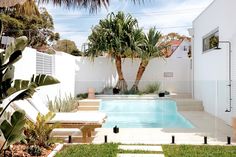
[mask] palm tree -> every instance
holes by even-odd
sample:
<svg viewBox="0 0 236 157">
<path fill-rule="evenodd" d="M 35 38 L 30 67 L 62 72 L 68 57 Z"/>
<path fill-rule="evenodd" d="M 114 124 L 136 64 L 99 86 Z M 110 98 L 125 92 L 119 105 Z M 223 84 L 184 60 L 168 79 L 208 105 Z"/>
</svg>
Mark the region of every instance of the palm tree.
<svg viewBox="0 0 236 157">
<path fill-rule="evenodd" d="M 136 19 L 132 18 L 132 16 L 128 14 L 127 16 L 122 12 L 117 12 L 119 13 L 115 15 L 114 13 L 108 14 L 107 18 L 103 20 L 100 20 L 99 25 L 93 28 L 92 33 L 89 37 L 89 41 L 88 46 L 87 55 L 93 58 L 100 55 L 105 52 L 106 53 L 112 58 L 115 59 L 115 63 L 118 75 L 118 81 L 116 87 L 120 89 L 122 93 L 123 92 L 127 90 L 127 84 L 124 78 L 122 70 L 122 58 L 133 56 L 134 50 L 135 52 L 138 47 L 135 45 L 137 44 L 136 39 L 138 39 L 138 32 L 141 32 L 140 30 L 138 31 L 138 23 Z"/>
<path fill-rule="evenodd" d="M 155 26 L 153 29 L 152 27 L 144 38 L 144 44 L 140 46 L 141 50 L 142 51 L 138 51 L 139 57 L 141 58 L 141 62 L 136 76 L 136 79 L 131 89 L 133 91 L 138 91 L 138 86 L 141 79 L 146 68 L 149 63 L 149 61 L 153 58 L 158 57 L 162 57 L 163 55 L 162 51 L 160 50 L 162 49 L 160 45 L 159 44 L 161 37 L 162 36 L 160 32 L 156 31 L 156 30 Z"/>
<path fill-rule="evenodd" d="M 69 8 L 74 8 L 78 7 L 89 8 L 90 10 L 90 12 L 95 12 L 100 8 L 103 6 L 106 7 L 108 7 L 110 0 L 38 0 L 38 3 L 52 3 L 57 6 L 63 6 Z M 11 7 L 16 5 L 17 4 L 22 4 L 26 2 L 27 1 L 32 1 L 30 0 L 1 0 L 0 3 L 0 7 Z M 134 3 L 136 2 L 140 2 L 145 0 L 130 0 L 133 1 Z"/>
</svg>

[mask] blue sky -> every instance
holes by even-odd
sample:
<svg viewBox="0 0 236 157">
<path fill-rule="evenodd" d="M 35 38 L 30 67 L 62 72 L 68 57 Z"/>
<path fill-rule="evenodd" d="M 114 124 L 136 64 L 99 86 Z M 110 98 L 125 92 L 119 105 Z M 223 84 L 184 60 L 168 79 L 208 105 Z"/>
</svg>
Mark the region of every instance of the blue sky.
<svg viewBox="0 0 236 157">
<path fill-rule="evenodd" d="M 176 32 L 181 34 L 188 35 L 187 29 L 191 27 L 193 20 L 214 0 L 149 0 L 145 0 L 144 4 L 134 4 L 129 0 L 110 0 L 111 2 L 109 7 L 100 9 L 97 13 L 93 14 L 89 14 L 89 11 L 81 8 L 69 10 L 65 8 L 56 7 L 50 4 L 46 5 L 45 6 L 53 17 L 55 27 L 55 31 L 60 33 L 62 39 L 69 39 L 75 41 L 79 49 L 81 49 L 82 44 L 87 42 L 87 37 L 91 32 L 91 28 L 97 24 L 101 18 L 105 18 L 107 14 L 111 12 L 124 11 L 125 13 L 129 13 L 134 17 L 138 19 L 139 25 L 141 27 L 146 31 L 151 27 L 155 26 L 160 31 L 164 34 L 171 32 Z"/>
</svg>

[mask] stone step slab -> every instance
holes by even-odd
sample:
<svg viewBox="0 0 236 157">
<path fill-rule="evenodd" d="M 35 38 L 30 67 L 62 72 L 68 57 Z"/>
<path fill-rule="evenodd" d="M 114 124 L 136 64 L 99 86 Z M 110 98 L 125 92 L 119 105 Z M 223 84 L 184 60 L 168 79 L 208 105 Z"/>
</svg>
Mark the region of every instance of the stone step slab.
<svg viewBox="0 0 236 157">
<path fill-rule="evenodd" d="M 163 150 L 161 146 L 150 146 L 136 145 L 120 145 L 119 144 L 118 149 L 127 150 L 134 150 L 149 151 L 154 151 L 163 152 Z"/>
</svg>

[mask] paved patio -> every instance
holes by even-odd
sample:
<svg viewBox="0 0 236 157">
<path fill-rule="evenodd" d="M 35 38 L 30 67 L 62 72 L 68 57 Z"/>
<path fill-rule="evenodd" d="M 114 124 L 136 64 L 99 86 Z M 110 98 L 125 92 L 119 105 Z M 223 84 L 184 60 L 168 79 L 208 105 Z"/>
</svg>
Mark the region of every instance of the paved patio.
<svg viewBox="0 0 236 157">
<path fill-rule="evenodd" d="M 208 137 L 208 144 L 216 144 L 225 145 L 227 142 L 227 136 L 232 137 L 233 133 L 232 132 L 232 127 L 228 125 L 223 121 L 205 112 L 199 111 L 182 111 L 181 114 L 193 124 L 196 128 L 189 129 L 185 129 L 181 128 L 177 129 L 159 128 L 120 128 L 120 132 L 118 134 L 114 134 L 112 129 L 102 128 L 96 129 L 97 133 L 94 138 L 93 143 L 104 143 L 104 137 L 106 134 L 108 138 L 108 142 L 117 142 L 125 144 L 171 144 L 171 137 L 175 135 L 175 144 L 203 144 L 204 135 Z"/>
<path fill-rule="evenodd" d="M 112 128 L 100 128 L 96 129 L 93 139 L 90 139 L 91 142 L 96 144 L 100 143 L 104 143 L 104 137 L 106 134 L 108 142 L 112 142 L 126 144 L 170 144 L 173 136 L 175 136 L 175 143 L 178 144 L 195 144 L 193 145 L 203 144 L 204 140 L 204 136 L 208 136 L 208 144 L 217 145 L 226 145 L 227 141 L 227 136 L 232 137 L 233 134 L 232 127 L 228 125 L 223 121 L 203 111 L 180 111 L 180 113 L 193 124 L 195 128 L 186 129 L 182 128 L 173 129 L 165 128 L 120 128 L 119 134 L 114 134 Z M 60 132 L 60 136 L 68 137 L 68 135 L 72 135 L 72 141 L 76 143 L 81 141 L 81 137 L 80 139 L 81 134 L 78 129 L 73 129 L 69 130 L 65 129 Z M 236 141 L 232 140 L 232 144 L 236 146 Z M 64 138 L 67 143 L 68 138 Z"/>
</svg>

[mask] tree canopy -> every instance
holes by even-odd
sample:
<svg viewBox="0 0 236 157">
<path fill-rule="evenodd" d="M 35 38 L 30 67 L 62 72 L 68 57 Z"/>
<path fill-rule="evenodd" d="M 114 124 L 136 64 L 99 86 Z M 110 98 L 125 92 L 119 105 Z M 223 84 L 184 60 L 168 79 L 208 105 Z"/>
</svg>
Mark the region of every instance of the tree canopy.
<svg viewBox="0 0 236 157">
<path fill-rule="evenodd" d="M 80 55 L 79 52 L 79 51 L 74 41 L 69 40 L 66 39 L 62 40 L 56 41 L 58 42 L 54 45 L 53 46 L 54 49 L 58 51 L 62 51 L 67 53 L 69 54 L 76 55 Z"/>
<path fill-rule="evenodd" d="M 29 40 L 29 46 L 32 46 L 33 48 L 37 48 L 44 45 L 48 45 L 51 41 L 58 40 L 60 36 L 59 34 L 54 32 L 54 25 L 53 20 L 51 16 L 44 7 L 39 10 L 40 15 L 34 15 L 28 16 L 23 14 L 23 15 L 19 14 L 17 10 L 18 9 L 11 9 L 7 11 L 3 10 L 0 13 L 0 17 L 2 20 L 4 26 L 4 30 L 3 31 L 5 36 L 9 36 L 15 38 L 21 36 L 27 36 Z"/>
</svg>

